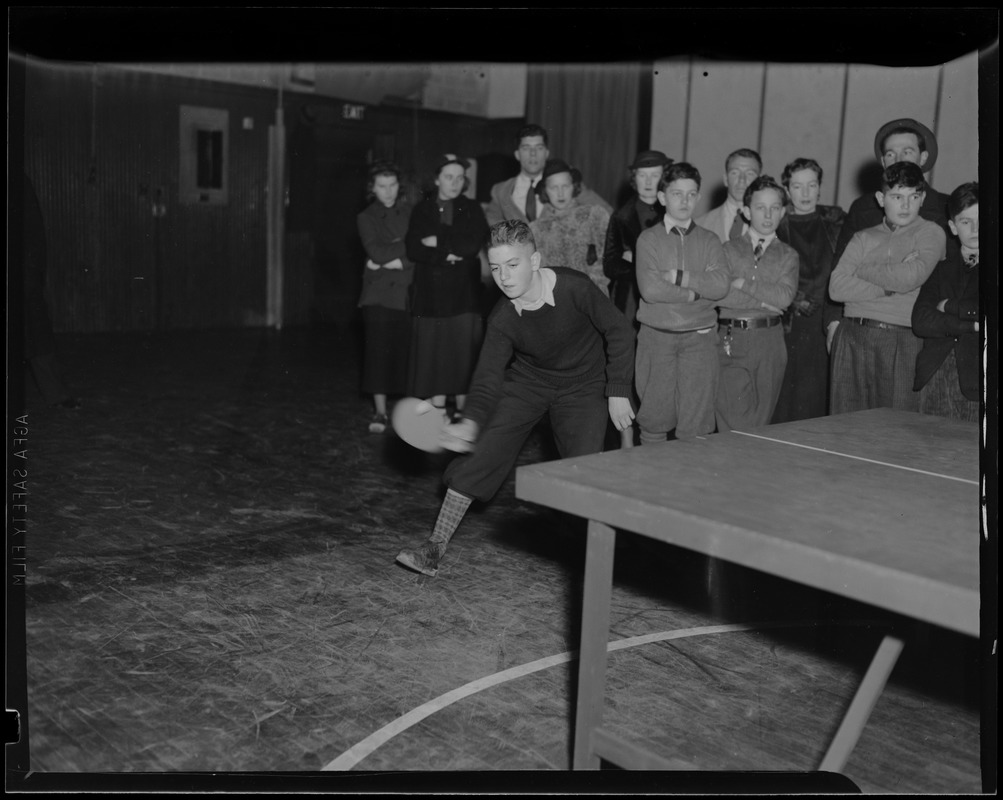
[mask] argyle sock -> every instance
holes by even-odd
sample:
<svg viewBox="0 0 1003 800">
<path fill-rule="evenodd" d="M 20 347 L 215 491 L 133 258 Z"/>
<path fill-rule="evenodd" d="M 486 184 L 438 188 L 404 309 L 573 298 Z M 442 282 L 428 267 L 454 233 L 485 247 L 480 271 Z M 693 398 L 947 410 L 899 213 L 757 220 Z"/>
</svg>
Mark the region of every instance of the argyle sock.
<svg viewBox="0 0 1003 800">
<path fill-rule="evenodd" d="M 448 488 L 433 531 L 428 542 L 440 545 L 443 553 L 450 539 L 461 522 L 467 509 L 472 502 L 472 498 Z"/>
</svg>

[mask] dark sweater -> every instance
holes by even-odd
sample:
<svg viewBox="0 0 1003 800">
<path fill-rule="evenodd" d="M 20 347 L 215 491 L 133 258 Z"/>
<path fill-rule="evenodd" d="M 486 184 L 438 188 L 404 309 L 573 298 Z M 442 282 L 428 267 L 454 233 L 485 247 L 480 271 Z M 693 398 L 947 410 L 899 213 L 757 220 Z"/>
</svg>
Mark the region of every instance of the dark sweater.
<svg viewBox="0 0 1003 800">
<path fill-rule="evenodd" d="M 918 391 L 927 384 L 949 353 L 955 351 L 960 388 L 965 397 L 975 401 L 979 400 L 980 344 L 980 334 L 974 330 L 979 315 L 979 267 L 969 268 L 963 262 L 960 248 L 955 239 L 949 238 L 947 244 L 947 255 L 935 268 L 920 290 L 912 311 L 912 325 L 914 333 L 923 339 L 923 347 L 917 358 L 914 390 Z M 937 305 L 947 299 L 944 312 L 937 310 Z"/>
<path fill-rule="evenodd" d="M 631 324 L 586 275 L 568 268 L 551 267 L 558 276 L 553 292 L 555 305 L 518 313 L 508 297 L 499 300 L 489 317 L 484 341 L 463 414 L 482 427 L 492 413 L 504 380 L 515 379 L 557 388 L 572 386 L 605 375 L 607 397 L 631 397 L 634 360 L 634 333 Z"/>
</svg>

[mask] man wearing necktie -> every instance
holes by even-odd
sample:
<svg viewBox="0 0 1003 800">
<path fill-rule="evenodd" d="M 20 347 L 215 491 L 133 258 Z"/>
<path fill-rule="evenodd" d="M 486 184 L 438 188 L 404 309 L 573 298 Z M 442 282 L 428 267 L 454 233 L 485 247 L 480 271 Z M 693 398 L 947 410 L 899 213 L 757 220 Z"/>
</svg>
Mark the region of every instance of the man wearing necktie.
<svg viewBox="0 0 1003 800">
<path fill-rule="evenodd" d="M 728 193 L 724 203 L 694 220 L 697 224 L 715 233 L 723 243 L 741 238 L 748 222 L 743 216 L 744 197 L 747 187 L 758 177 L 762 170 L 762 162 L 758 153 L 752 149 L 743 148 L 733 152 L 727 157 L 724 178 Z"/>
<path fill-rule="evenodd" d="M 540 214 L 539 200 L 535 192 L 550 154 L 546 128 L 531 123 L 521 128 L 518 133 L 518 143 L 514 155 L 520 166 L 520 174 L 492 186 L 491 199 L 484 212 L 490 226 L 506 219 L 519 219 L 526 222 L 534 221 Z M 580 205 L 598 205 L 611 212 L 613 208 L 595 192 L 583 185 L 577 200 Z"/>
<path fill-rule="evenodd" d="M 536 193 L 535 189 L 538 179 L 531 181 L 528 192 L 526 197 L 525 210 L 526 217 L 528 222 L 533 222 L 536 218 Z"/>
<path fill-rule="evenodd" d="M 780 316 L 793 300 L 797 289 L 799 262 L 797 251 L 776 237 L 776 229 L 786 210 L 786 192 L 772 177 L 764 175 L 757 178 L 746 188 L 743 209 L 750 222 L 747 232 L 737 239 L 729 240 L 723 248 L 731 279 L 731 290 L 719 304 L 718 332 L 720 337 L 719 360 L 721 371 L 716 410 L 718 430 L 747 429 L 769 424 L 779 397 L 787 361 L 787 353 Z"/>
</svg>

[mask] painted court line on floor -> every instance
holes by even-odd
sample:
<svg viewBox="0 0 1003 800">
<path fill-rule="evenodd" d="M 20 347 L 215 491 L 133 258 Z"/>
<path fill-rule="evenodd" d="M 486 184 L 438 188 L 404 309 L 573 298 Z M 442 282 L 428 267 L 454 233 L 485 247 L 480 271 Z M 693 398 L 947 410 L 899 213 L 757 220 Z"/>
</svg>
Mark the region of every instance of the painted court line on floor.
<svg viewBox="0 0 1003 800">
<path fill-rule="evenodd" d="M 915 472 L 929 476 L 942 478 L 975 485 L 979 485 L 978 481 L 928 471 L 889 462 L 885 462 L 831 450 L 787 441 L 741 431 L 733 430 L 733 433 L 792 446 L 835 455 L 899 469 Z"/>
<path fill-rule="evenodd" d="M 481 691 L 524 676 L 576 659 L 579 651 L 573 650 L 519 665 L 468 683 L 429 701 L 392 721 L 346 751 L 322 768 L 322 771 L 340 771 L 349 770 L 393 737 L 446 707 Z M 608 643 L 607 653 L 661 641 L 724 633 L 746 631 L 767 628 L 805 626 L 805 621 L 795 622 L 775 622 L 719 625 L 660 632 L 632 637 Z"/>
</svg>

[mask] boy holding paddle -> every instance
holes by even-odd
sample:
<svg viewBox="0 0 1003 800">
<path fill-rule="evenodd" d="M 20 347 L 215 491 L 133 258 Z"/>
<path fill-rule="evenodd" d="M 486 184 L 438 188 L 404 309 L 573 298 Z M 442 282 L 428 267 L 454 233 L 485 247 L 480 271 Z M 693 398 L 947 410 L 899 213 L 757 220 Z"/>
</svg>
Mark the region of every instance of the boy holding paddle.
<svg viewBox="0 0 1003 800">
<path fill-rule="evenodd" d="M 544 268 L 529 225 L 520 220 L 505 220 L 491 227 L 488 254 L 491 274 L 504 296 L 493 309 L 462 419 L 444 427 L 440 442 L 443 447 L 465 454 L 451 462 L 444 475 L 447 491 L 433 533 L 419 548 L 401 550 L 396 561 L 423 574 L 434 576 L 446 547 L 473 499 L 489 501 L 509 474 L 531 430 L 548 413 L 559 453 L 563 459 L 602 451 L 607 415 L 622 432 L 635 417 L 629 401 L 633 377 L 633 330 L 631 324 L 585 274 L 563 267 Z"/>
</svg>

